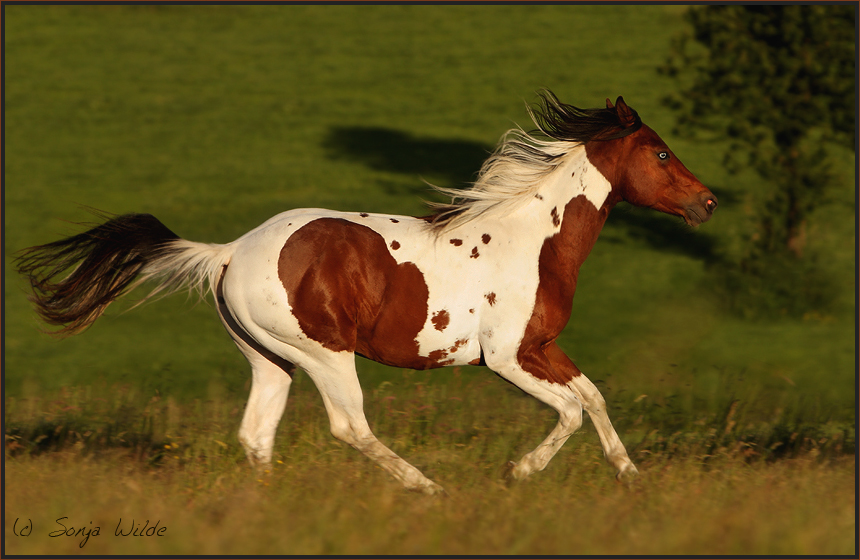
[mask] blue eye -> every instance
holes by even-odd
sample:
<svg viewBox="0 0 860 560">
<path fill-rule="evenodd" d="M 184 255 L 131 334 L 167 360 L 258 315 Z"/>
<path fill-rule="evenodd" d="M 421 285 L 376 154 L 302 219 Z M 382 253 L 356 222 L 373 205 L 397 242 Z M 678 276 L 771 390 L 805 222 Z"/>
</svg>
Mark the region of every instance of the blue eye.
<svg viewBox="0 0 860 560">
<path fill-rule="evenodd" d="M 665 151 L 662 151 L 658 153 L 658 155 L 659 159 L 664 160 L 664 161 L 669 159 L 670 157 L 669 153 Z"/>
</svg>

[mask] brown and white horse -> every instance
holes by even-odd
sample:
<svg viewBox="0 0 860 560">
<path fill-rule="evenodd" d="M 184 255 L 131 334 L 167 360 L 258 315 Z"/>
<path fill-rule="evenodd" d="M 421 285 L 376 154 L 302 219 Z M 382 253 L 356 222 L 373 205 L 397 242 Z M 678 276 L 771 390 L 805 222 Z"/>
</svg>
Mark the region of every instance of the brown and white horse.
<svg viewBox="0 0 860 560">
<path fill-rule="evenodd" d="M 453 197 L 451 204 L 438 204 L 434 215 L 426 218 L 302 208 L 279 214 L 232 243 L 216 245 L 182 240 L 149 214 L 122 215 L 74 237 L 26 250 L 19 258 L 19 270 L 30 278 L 39 314 L 67 334 L 83 330 L 129 287 L 154 278 L 159 282 L 150 296 L 187 287 L 214 290 L 219 317 L 252 367 L 253 384 L 238 436 L 252 464 L 270 463 L 276 429 L 285 407 L 295 367 L 305 370 L 322 394 L 333 435 L 367 455 L 410 489 L 434 493 L 442 488 L 382 444 L 372 433 L 364 416 L 362 391 L 355 371 L 354 354 L 396 367 L 419 369 L 480 363 L 559 412 L 559 423 L 539 446 L 510 468 L 516 480 L 543 469 L 566 440 L 581 426 L 583 408 L 591 415 L 607 458 L 621 480 L 637 473 L 608 417 L 602 395 L 555 342 L 569 320 L 579 269 L 591 250 L 611 209 L 621 200 L 682 217 L 692 227 L 710 219 L 718 201 L 620 97 L 604 109 L 583 110 L 560 102 L 551 92 L 542 93 L 540 106 L 530 112 L 541 133 L 538 138 L 519 129 L 509 131 L 468 190 L 439 189 Z"/>
</svg>

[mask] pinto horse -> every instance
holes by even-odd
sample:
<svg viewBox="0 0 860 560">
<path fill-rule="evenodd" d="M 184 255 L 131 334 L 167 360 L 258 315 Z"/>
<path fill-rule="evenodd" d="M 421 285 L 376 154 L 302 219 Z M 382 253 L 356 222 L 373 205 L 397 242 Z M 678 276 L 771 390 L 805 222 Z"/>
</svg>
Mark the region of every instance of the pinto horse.
<svg viewBox="0 0 860 560">
<path fill-rule="evenodd" d="M 251 366 L 253 382 L 238 437 L 252 465 L 271 463 L 276 429 L 285 408 L 295 368 L 306 371 L 322 395 L 333 435 L 371 458 L 409 489 L 435 493 L 443 489 L 380 442 L 367 425 L 354 358 L 357 354 L 390 366 L 419 369 L 468 364 L 483 365 L 559 412 L 558 424 L 537 448 L 509 467 L 509 475 L 519 480 L 543 468 L 581 424 L 583 408 L 594 422 L 606 458 L 622 480 L 638 474 L 607 415 L 604 397 L 555 342 L 570 317 L 579 269 L 594 245 L 611 209 L 620 201 L 682 217 L 692 227 L 710 219 L 718 199 L 688 171 L 656 133 L 619 97 L 614 105 L 607 99 L 606 108 L 584 110 L 561 102 L 547 90 L 529 112 L 538 129 L 532 134 L 519 129 L 509 131 L 482 167 L 475 183 L 467 189 L 438 189 L 453 198 L 450 204 L 435 204 L 434 214 L 425 218 L 301 208 L 279 214 L 233 242 L 220 245 L 184 241 L 149 214 L 120 215 L 79 235 L 23 251 L 18 260 L 19 271 L 30 279 L 38 312 L 48 323 L 61 326 L 60 334 L 75 334 L 94 322 L 112 301 L 141 282 L 153 279 L 159 282 L 146 298 L 186 288 L 214 291 L 217 310 L 226 329 Z"/>
</svg>

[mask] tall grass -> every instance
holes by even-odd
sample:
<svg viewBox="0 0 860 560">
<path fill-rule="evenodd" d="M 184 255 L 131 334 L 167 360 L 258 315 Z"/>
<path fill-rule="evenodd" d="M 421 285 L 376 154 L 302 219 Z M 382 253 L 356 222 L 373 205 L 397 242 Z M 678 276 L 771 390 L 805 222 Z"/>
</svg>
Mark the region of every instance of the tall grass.
<svg viewBox="0 0 860 560">
<path fill-rule="evenodd" d="M 7 453 L 14 456 L 72 449 L 86 456 L 110 450 L 124 450 L 156 468 L 172 461 L 200 463 L 228 456 L 241 463 L 245 460 L 235 436 L 243 411 L 246 396 L 231 394 L 212 384 L 207 398 L 182 402 L 172 397 L 142 391 L 130 385 L 70 387 L 50 396 L 37 392 L 24 397 L 7 397 L 4 413 Z M 467 462 L 476 460 L 501 465 L 508 460 L 515 460 L 535 446 L 556 423 L 555 412 L 481 367 L 465 373 L 454 367 L 451 379 L 442 383 L 431 378 L 434 373 L 400 370 L 400 380 L 384 381 L 365 391 L 365 412 L 372 427 L 396 452 L 408 455 L 426 448 L 467 452 Z M 698 403 L 692 410 L 673 394 L 656 402 L 646 396 L 609 395 L 608 406 L 615 425 L 636 459 L 656 454 L 667 457 L 695 455 L 705 458 L 729 451 L 750 458 L 770 460 L 808 453 L 829 457 L 855 453 L 855 427 L 850 421 L 822 420 L 799 408 L 767 410 L 736 398 L 730 389 L 712 403 Z M 297 374 L 287 409 L 281 424 L 276 451 L 291 456 L 307 444 L 317 449 L 338 445 L 328 431 L 328 419 L 316 390 L 303 373 Z M 579 439 L 597 437 L 587 420 Z"/>
<path fill-rule="evenodd" d="M 555 413 L 497 379 L 459 375 L 449 384 L 429 383 L 426 374 L 404 371 L 398 383 L 384 382 L 366 392 L 368 419 L 382 440 L 449 490 L 446 499 L 435 499 L 408 493 L 373 463 L 329 435 L 326 415 L 311 383 L 299 374 L 278 437 L 273 465 L 263 473 L 251 470 L 234 436 L 242 413 L 242 399 L 212 390 L 209 398 L 181 403 L 169 397 L 150 396 L 122 386 L 65 390 L 54 396 L 8 399 L 6 411 L 7 554 L 849 554 L 853 549 L 853 468 L 854 434 L 844 425 L 828 433 L 775 418 L 771 423 L 746 423 L 736 403 L 679 421 L 671 413 L 642 403 L 609 403 L 621 420 L 616 424 L 643 476 L 630 488 L 615 483 L 590 423 L 571 439 L 546 470 L 513 487 L 502 479 L 503 465 L 535 447 L 555 423 Z M 131 539 L 113 535 L 120 518 L 168 527 L 167 537 Z M 84 537 L 48 537 L 61 517 L 65 526 L 102 528 L 81 547 Z M 35 534 L 25 539 L 10 534 L 15 518 L 32 519 Z"/>
</svg>

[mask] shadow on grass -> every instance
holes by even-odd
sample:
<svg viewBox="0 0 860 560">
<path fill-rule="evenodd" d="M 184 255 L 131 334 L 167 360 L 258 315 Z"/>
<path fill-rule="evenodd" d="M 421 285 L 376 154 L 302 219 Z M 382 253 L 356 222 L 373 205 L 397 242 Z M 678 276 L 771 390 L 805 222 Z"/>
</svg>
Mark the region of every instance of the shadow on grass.
<svg viewBox="0 0 860 560">
<path fill-rule="evenodd" d="M 381 127 L 334 127 L 329 132 L 323 144 L 330 158 L 357 161 L 375 170 L 399 173 L 437 183 L 441 186 L 461 187 L 474 180 L 481 165 L 491 152 L 492 147 L 481 143 L 465 140 L 417 137 L 403 131 Z M 392 194 L 415 195 L 424 196 L 428 195 L 428 187 L 423 183 L 410 181 L 411 187 L 405 187 L 400 183 L 385 185 Z"/>
</svg>

